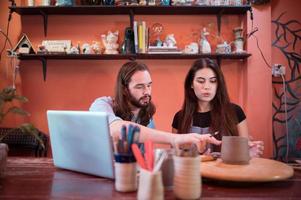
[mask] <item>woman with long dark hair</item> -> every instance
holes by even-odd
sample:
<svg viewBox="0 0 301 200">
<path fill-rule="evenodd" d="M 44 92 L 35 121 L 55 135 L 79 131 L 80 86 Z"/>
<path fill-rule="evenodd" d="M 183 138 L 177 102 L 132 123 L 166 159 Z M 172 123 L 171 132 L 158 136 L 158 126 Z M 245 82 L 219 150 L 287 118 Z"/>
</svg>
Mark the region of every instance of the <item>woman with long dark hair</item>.
<svg viewBox="0 0 301 200">
<path fill-rule="evenodd" d="M 230 102 L 224 77 L 222 72 L 215 62 L 207 58 L 205 59 L 200 59 L 194 62 L 187 75 L 184 83 L 185 97 L 182 109 L 175 114 L 172 125 L 174 133 L 178 133 L 182 134 L 187 133 L 200 133 L 198 134 L 218 133 L 215 137 L 220 140 L 224 135 L 241 136 L 249 138 L 246 117 L 242 109 L 237 105 Z M 255 142 L 250 142 L 251 147 L 251 156 L 258 156 L 262 154 L 263 148 L 263 144 L 260 140 Z M 219 147 L 212 145 L 213 151 L 219 151 Z"/>
</svg>

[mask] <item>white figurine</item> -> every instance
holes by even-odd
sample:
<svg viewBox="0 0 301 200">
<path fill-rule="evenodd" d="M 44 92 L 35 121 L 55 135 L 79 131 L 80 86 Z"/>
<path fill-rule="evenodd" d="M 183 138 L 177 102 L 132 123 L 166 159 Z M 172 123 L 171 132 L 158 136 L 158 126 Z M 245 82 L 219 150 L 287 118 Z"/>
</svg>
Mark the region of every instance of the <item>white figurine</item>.
<svg viewBox="0 0 301 200">
<path fill-rule="evenodd" d="M 203 28 L 203 30 L 201 34 L 200 47 L 200 53 L 211 53 L 211 47 L 207 39 L 207 37 L 209 34 L 209 32 L 207 32 L 206 28 Z"/>
<path fill-rule="evenodd" d="M 104 54 L 118 54 L 118 50 L 117 50 L 119 46 L 120 45 L 116 42 L 118 41 L 118 36 L 119 32 L 117 31 L 116 30 L 113 34 L 110 30 L 106 36 L 105 34 L 101 35 L 101 37 L 102 41 L 105 48 Z"/>
<path fill-rule="evenodd" d="M 231 48 L 230 44 L 229 44 L 225 41 L 224 43 L 218 44 L 216 49 L 216 53 L 223 54 L 230 54 L 231 52 Z"/>
<path fill-rule="evenodd" d="M 92 50 L 90 45 L 88 43 L 84 43 L 82 46 L 82 53 L 85 54 L 92 54 Z"/>
<path fill-rule="evenodd" d="M 238 38 L 234 41 L 235 49 L 235 53 L 245 53 L 245 50 L 243 49 L 244 45 L 244 40 L 241 36 L 240 38 Z"/>
<path fill-rule="evenodd" d="M 74 46 L 73 45 L 67 53 L 70 54 L 79 54 L 80 53 L 78 47 Z"/>
<path fill-rule="evenodd" d="M 96 54 L 100 54 L 100 47 L 99 42 L 93 41 L 91 47 L 95 55 Z"/>
<path fill-rule="evenodd" d="M 199 50 L 198 44 L 195 42 L 193 42 L 188 45 L 186 45 L 183 53 L 188 54 L 198 54 Z"/>
<path fill-rule="evenodd" d="M 163 47 L 174 48 L 176 48 L 176 43 L 177 43 L 175 39 L 174 34 L 168 34 L 165 39 L 164 44 L 163 42 Z"/>
</svg>

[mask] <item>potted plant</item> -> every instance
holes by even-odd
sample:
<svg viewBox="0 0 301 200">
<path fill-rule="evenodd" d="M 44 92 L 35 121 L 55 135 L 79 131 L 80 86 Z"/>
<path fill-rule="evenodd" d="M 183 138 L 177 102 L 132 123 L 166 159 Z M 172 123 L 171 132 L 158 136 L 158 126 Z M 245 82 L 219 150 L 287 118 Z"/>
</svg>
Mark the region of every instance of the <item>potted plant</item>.
<svg viewBox="0 0 301 200">
<path fill-rule="evenodd" d="M 6 116 L 10 113 L 16 114 L 24 116 L 28 116 L 30 114 L 21 108 L 13 104 L 13 102 L 18 101 L 22 103 L 29 101 L 26 97 L 19 95 L 16 93 L 16 89 L 13 87 L 10 86 L 6 87 L 0 91 L 0 127 Z M 35 128 L 33 124 L 29 123 L 25 123 L 18 126 L 20 127 L 14 128 L 0 128 L 0 173 L 1 175 L 5 167 L 6 160 L 8 149 L 7 145 L 3 143 L 1 143 L 4 139 L 10 135 L 16 133 L 14 132 L 18 131 L 23 134 L 28 134 L 33 136 L 43 149 L 45 149 L 44 141 L 40 138 L 39 134 L 39 130 Z"/>
</svg>

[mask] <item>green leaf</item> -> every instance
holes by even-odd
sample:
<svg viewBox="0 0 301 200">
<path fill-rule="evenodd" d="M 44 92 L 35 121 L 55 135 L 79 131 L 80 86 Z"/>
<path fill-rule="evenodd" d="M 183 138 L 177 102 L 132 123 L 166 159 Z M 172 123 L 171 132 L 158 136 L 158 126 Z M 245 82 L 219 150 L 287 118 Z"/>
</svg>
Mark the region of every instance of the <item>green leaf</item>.
<svg viewBox="0 0 301 200">
<path fill-rule="evenodd" d="M 42 147 L 44 150 L 45 148 L 45 146 L 43 141 L 40 137 L 39 134 L 39 130 L 36 128 L 35 127 L 33 124 L 29 123 L 25 123 L 21 125 L 20 128 L 23 133 L 31 135 L 37 140 Z"/>
<path fill-rule="evenodd" d="M 16 95 L 14 98 L 19 101 L 23 103 L 28 102 L 28 99 L 24 96 Z"/>
<path fill-rule="evenodd" d="M 6 115 L 8 113 L 13 113 L 25 116 L 29 116 L 30 114 L 22 109 L 18 107 L 14 106 L 10 108 L 9 108 L 7 112 L 6 111 Z"/>
</svg>

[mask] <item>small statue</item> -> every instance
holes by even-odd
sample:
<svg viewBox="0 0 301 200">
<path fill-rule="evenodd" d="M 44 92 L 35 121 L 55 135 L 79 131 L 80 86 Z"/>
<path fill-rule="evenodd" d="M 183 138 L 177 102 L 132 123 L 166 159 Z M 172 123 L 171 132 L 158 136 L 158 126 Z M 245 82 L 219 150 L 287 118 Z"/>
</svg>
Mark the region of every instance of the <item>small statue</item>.
<svg viewBox="0 0 301 200">
<path fill-rule="evenodd" d="M 69 51 L 69 52 L 66 53 L 70 54 L 79 54 L 80 53 L 78 47 L 76 46 L 72 46 Z"/>
<path fill-rule="evenodd" d="M 48 52 L 48 51 L 44 45 L 38 45 L 38 49 L 37 53 L 40 54 L 47 54 Z"/>
<path fill-rule="evenodd" d="M 224 43 L 218 44 L 216 49 L 216 53 L 221 54 L 230 54 L 231 52 L 231 48 L 230 44 L 229 44 L 225 41 Z"/>
<path fill-rule="evenodd" d="M 237 39 L 234 41 L 235 50 L 234 53 L 243 53 L 247 52 L 243 49 L 244 47 L 244 38 L 240 37 L 239 38 L 235 38 Z"/>
<path fill-rule="evenodd" d="M 84 43 L 82 46 L 82 53 L 85 54 L 92 54 L 92 50 L 90 45 L 88 43 Z"/>
<path fill-rule="evenodd" d="M 119 44 L 117 43 L 118 39 L 118 36 L 119 32 L 117 31 L 116 30 L 113 34 L 110 30 L 106 36 L 105 34 L 101 35 L 101 37 L 102 41 L 105 48 L 104 54 L 118 54 L 118 50 L 117 49 L 119 48 Z"/>
<path fill-rule="evenodd" d="M 235 36 L 235 39 L 243 37 L 243 33 L 242 35 L 243 31 L 243 29 L 241 27 L 237 27 L 233 29 L 233 32 Z"/>
<path fill-rule="evenodd" d="M 188 54 L 198 54 L 199 50 L 198 44 L 195 42 L 193 42 L 188 45 L 186 45 L 183 53 Z"/>
<path fill-rule="evenodd" d="M 168 34 L 165 39 L 164 44 L 163 42 L 163 47 L 174 48 L 176 48 L 176 43 L 177 43 L 175 39 L 174 34 Z"/>
<path fill-rule="evenodd" d="M 203 30 L 201 34 L 200 47 L 200 53 L 211 53 L 211 47 L 207 39 L 207 37 L 209 34 L 209 32 L 207 32 L 206 28 L 203 28 Z"/>
<path fill-rule="evenodd" d="M 145 0 L 140 0 L 139 3 L 139 5 L 143 5 L 143 6 L 147 5 L 147 1 Z"/>
<path fill-rule="evenodd" d="M 93 41 L 91 47 L 95 55 L 96 54 L 100 54 L 100 47 L 99 42 Z"/>
<path fill-rule="evenodd" d="M 73 6 L 74 5 L 74 1 L 72 0 L 57 0 L 55 5 L 58 6 Z"/>
</svg>

